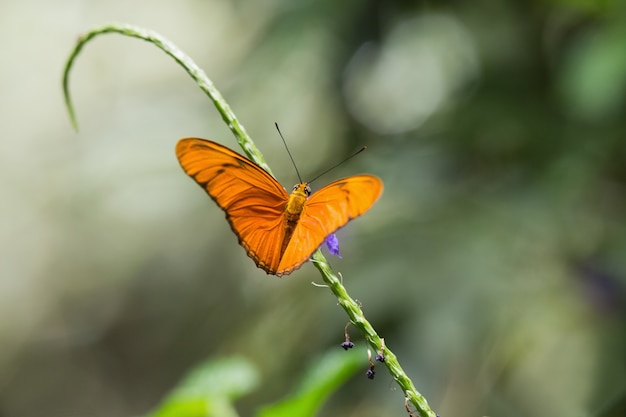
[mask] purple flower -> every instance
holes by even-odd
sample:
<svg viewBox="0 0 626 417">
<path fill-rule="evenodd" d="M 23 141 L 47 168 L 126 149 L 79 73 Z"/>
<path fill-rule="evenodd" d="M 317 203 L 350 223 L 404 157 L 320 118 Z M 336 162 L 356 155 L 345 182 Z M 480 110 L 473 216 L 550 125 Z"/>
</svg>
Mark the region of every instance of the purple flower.
<svg viewBox="0 0 626 417">
<path fill-rule="evenodd" d="M 346 350 L 350 349 L 354 347 L 354 343 L 350 341 L 346 341 L 341 344 L 342 349 L 343 347 L 345 351 Z"/>
<path fill-rule="evenodd" d="M 337 238 L 335 234 L 331 232 L 327 237 L 325 241 L 328 250 L 331 254 L 341 258 L 341 255 L 339 251 L 339 243 Z"/>
</svg>

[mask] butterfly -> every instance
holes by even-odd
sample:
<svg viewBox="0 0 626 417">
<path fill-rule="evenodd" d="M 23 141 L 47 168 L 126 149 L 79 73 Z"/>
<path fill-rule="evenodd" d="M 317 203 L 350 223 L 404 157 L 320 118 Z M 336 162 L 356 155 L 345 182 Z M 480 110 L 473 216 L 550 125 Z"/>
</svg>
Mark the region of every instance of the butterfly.
<svg viewBox="0 0 626 417">
<path fill-rule="evenodd" d="M 255 163 L 226 147 L 212 141 L 196 138 L 183 138 L 176 144 L 176 155 L 184 171 L 201 186 L 226 214 L 226 219 L 250 258 L 267 273 L 279 276 L 290 274 L 308 260 L 328 236 L 356 217 L 365 213 L 383 193 L 383 183 L 378 177 L 366 174 L 353 176 L 334 181 L 313 194 L 309 185 L 304 182 L 295 185 L 289 195 L 276 179 Z"/>
</svg>

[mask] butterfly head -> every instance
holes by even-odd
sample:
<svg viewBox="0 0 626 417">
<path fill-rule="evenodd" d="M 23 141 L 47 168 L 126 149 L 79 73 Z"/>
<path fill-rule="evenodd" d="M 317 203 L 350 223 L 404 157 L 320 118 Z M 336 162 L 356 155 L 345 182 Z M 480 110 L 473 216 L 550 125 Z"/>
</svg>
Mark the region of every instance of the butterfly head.
<svg viewBox="0 0 626 417">
<path fill-rule="evenodd" d="M 292 194 L 305 196 L 307 198 L 311 195 L 312 191 L 308 183 L 300 183 L 298 184 L 297 184 L 293 187 Z"/>
</svg>

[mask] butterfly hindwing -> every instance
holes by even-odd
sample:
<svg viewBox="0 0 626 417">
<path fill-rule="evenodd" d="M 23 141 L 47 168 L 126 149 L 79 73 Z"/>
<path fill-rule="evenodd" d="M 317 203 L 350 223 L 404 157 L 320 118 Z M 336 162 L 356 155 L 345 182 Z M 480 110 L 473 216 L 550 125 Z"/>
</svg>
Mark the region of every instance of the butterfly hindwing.
<svg viewBox="0 0 626 417">
<path fill-rule="evenodd" d="M 269 273 L 276 273 L 281 259 L 280 251 L 276 251 L 276 246 L 280 247 L 284 234 L 284 208 L 289 197 L 284 189 L 271 175 L 255 164 L 232 150 L 213 142 L 196 138 L 186 138 L 179 141 L 176 148 L 176 154 L 184 171 L 198 183 L 225 212 L 232 229 L 238 237 L 240 243 L 257 265 Z"/>
</svg>

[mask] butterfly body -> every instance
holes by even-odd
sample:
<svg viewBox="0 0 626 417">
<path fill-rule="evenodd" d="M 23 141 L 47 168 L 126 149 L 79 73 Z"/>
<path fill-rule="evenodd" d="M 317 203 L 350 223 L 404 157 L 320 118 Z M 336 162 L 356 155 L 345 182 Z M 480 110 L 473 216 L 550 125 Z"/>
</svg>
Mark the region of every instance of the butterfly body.
<svg viewBox="0 0 626 417">
<path fill-rule="evenodd" d="M 381 180 L 371 175 L 358 175 L 335 181 L 313 194 L 307 183 L 296 184 L 290 196 L 272 176 L 248 159 L 217 143 L 197 138 L 186 138 L 179 141 L 176 148 L 177 157 L 185 172 L 195 180 L 225 212 L 229 224 L 248 254 L 265 272 L 279 276 L 285 275 L 300 267 L 324 241 L 327 236 L 370 208 L 382 193 L 383 185 Z"/>
<path fill-rule="evenodd" d="M 294 186 L 294 188 L 286 204 L 284 212 L 284 227 L 285 231 L 281 247 L 281 257 L 287 247 L 299 220 L 305 203 L 311 193 L 310 187 L 305 183 L 301 183 Z"/>
</svg>

